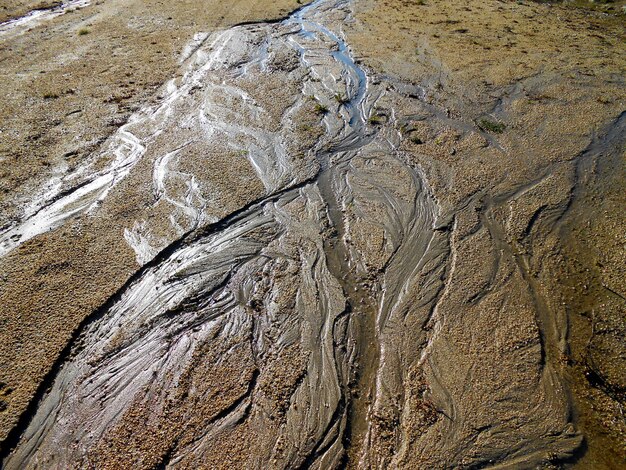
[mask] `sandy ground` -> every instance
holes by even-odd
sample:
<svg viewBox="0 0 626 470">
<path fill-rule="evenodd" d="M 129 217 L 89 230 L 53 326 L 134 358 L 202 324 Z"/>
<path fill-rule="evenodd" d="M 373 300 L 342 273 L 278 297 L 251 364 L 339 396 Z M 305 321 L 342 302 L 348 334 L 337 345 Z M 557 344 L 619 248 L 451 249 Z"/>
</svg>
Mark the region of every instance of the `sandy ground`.
<svg viewBox="0 0 626 470">
<path fill-rule="evenodd" d="M 450 255 L 437 312 L 446 322 L 415 326 L 416 335 L 394 332 L 380 341 L 403 345 L 408 356 L 415 355 L 414 345 L 433 351 L 433 369 L 449 378 L 446 388 L 467 402 L 466 421 L 479 424 L 486 409 L 532 428 L 532 417 L 507 414 L 509 405 L 491 399 L 498 396 L 528 397 L 553 371 L 573 393 L 575 423 L 587 440 L 578 453 L 577 468 L 618 468 L 626 456 L 624 420 L 624 294 L 624 192 L 623 153 L 602 164 L 605 146 L 589 150 L 626 109 L 623 2 L 582 8 L 530 2 L 396 1 L 357 0 L 353 4 L 353 19 L 344 25 L 345 36 L 359 62 L 387 80 L 393 92 L 377 101 L 377 120 L 397 112 L 402 149 L 412 165 L 421 169 L 443 214 L 438 234 L 449 233 Z M 16 218 L 46 180 L 70 172 L 86 160 L 141 106 L 160 101 L 160 85 L 179 74 L 181 54 L 194 35 L 242 22 L 281 17 L 298 6 L 295 1 L 179 2 L 104 0 L 67 13 L 24 32 L 0 38 L 0 227 Z M 151 208 L 150 159 L 146 159 L 102 207 L 101 217 L 77 219 L 25 243 L 0 260 L 0 443 L 11 433 L 49 372 L 83 320 L 101 308 L 139 268 L 136 254 L 124 240 L 123 231 L 139 219 L 166 220 L 166 208 Z M 403 371 L 407 420 L 390 414 L 395 396 L 377 405 L 368 458 L 406 468 L 445 462 L 412 460 L 418 455 L 444 456 L 453 452 L 434 436 L 445 431 L 446 420 L 424 396 L 436 381 L 431 371 L 414 366 Z M 216 179 L 215 216 L 221 218 L 258 197 L 264 190 L 244 163 Z M 229 362 L 210 372 L 224 384 L 224 403 L 202 410 L 212 417 L 233 397 L 245 397 L 254 369 L 251 350 L 233 352 L 232 362 L 241 362 L 241 380 L 232 377 L 238 369 Z M 118 448 L 144 424 L 145 403 L 136 403 L 116 433 L 101 443 L 101 454 L 119 467 L 125 458 L 113 459 L 105 448 Z M 373 271 L 384 265 L 382 236 L 367 244 L 375 230 L 347 211 L 356 228 L 354 243 L 358 251 L 371 254 Z M 270 106 L 277 95 L 286 100 L 292 90 L 281 84 L 247 84 Z M 191 149 L 190 170 L 214 174 L 234 160 L 226 154 L 209 169 L 202 164 L 203 149 Z M 300 381 L 297 372 L 286 378 L 270 360 L 266 379 L 277 391 Z M 178 406 L 161 411 L 169 427 L 193 407 L 184 394 L 173 397 Z M 312 102 L 309 116 L 303 116 L 302 147 L 313 144 L 317 120 Z M 567 392 L 545 392 L 554 402 L 529 403 L 539 417 L 544 407 L 558 409 Z M 35 2 L 11 2 L 1 12 L 5 19 L 22 15 Z M 181 437 L 167 429 L 153 439 L 165 447 L 178 439 L 193 440 L 193 428 Z M 146 431 L 132 445 L 145 451 L 146 467 L 163 456 L 152 454 Z M 436 110 L 437 118 L 422 120 L 427 104 Z M 234 443 L 221 442 L 216 449 L 236 449 Z M 359 446 L 353 442 L 351 463 L 359 456 Z M 398 370 L 381 375 L 393 382 Z M 165 229 L 159 235 L 168 241 L 174 236 Z M 204 368 L 185 378 L 187 386 Z M 472 383 L 471 373 L 482 378 Z"/>
<path fill-rule="evenodd" d="M 66 172 L 92 152 L 142 104 L 153 98 L 157 88 L 173 77 L 185 47 L 197 33 L 208 32 L 243 21 L 251 21 L 281 16 L 298 6 L 296 1 L 274 2 L 270 9 L 262 2 L 238 1 L 225 7 L 219 2 L 130 2 L 114 1 L 95 2 L 83 9 L 70 8 L 67 13 L 21 35 L 3 40 L 0 46 L 0 61 L 2 65 L 1 131 L 0 157 L 5 162 L 0 189 L 1 225 L 19 212 L 20 205 L 52 174 Z"/>
<path fill-rule="evenodd" d="M 13 19 L 22 17 L 23 16 L 34 10 L 39 10 L 48 9 L 62 4 L 61 0 L 43 0 L 45 1 L 38 0 L 34 1 L 28 0 L 9 0 L 4 2 L 0 7 L 0 23 Z"/>
<path fill-rule="evenodd" d="M 165 81 L 174 77 L 185 47 L 198 32 L 209 32 L 241 22 L 277 18 L 296 8 L 298 4 L 291 0 L 275 2 L 270 5 L 260 1 L 243 1 L 224 3 L 216 1 L 155 2 L 98 1 L 85 8 L 70 11 L 18 36 L 1 40 L 0 57 L 2 79 L 0 156 L 2 163 L 0 204 L 3 224 L 18 214 L 25 202 L 52 175 L 71 171 L 102 143 L 141 105 L 156 97 L 155 92 Z M 118 289 L 137 268 L 135 254 L 123 240 L 123 229 L 119 217 L 126 219 L 141 207 L 138 201 L 126 200 L 116 212 L 92 227 L 70 226 L 37 239 L 2 261 L 2 349 L 1 356 L 2 408 L 0 420 L 0 441 L 4 440 L 23 412 L 38 386 L 80 322 Z"/>
<path fill-rule="evenodd" d="M 447 109 L 449 116 L 500 122 L 506 126 L 497 139 L 506 152 L 502 155 L 484 155 L 476 159 L 442 129 L 419 128 L 411 133 L 421 144 L 412 148 L 433 179 L 439 201 L 454 206 L 487 187 L 514 188 L 531 175 L 539 175 L 583 154 L 595 135 L 622 114 L 626 106 L 624 87 L 625 58 L 623 1 L 608 6 L 616 15 L 605 15 L 598 10 L 606 7 L 583 2 L 547 5 L 530 2 L 465 2 L 428 0 L 399 2 L 365 1 L 355 5 L 356 23 L 348 28 L 349 41 L 364 64 L 382 72 L 424 85 L 426 99 Z M 611 157 L 601 172 L 596 166 L 586 170 L 591 195 L 580 196 L 576 209 L 556 232 L 529 237 L 512 233 L 510 242 L 516 251 L 526 255 L 545 299 L 550 316 L 570 324 L 560 341 L 566 343 L 558 367 L 574 391 L 576 421 L 586 436 L 587 453 L 578 464 L 579 468 L 619 468 L 626 455 L 623 414 L 624 398 L 623 368 L 624 346 L 624 276 L 623 243 L 624 171 L 624 153 L 616 157 Z M 551 178 L 540 194 L 509 203 L 507 228 L 527 224 L 536 209 L 570 199 L 573 189 L 570 177 Z M 453 157 L 445 145 L 455 147 Z M 467 274 L 464 284 L 474 276 Z"/>
</svg>

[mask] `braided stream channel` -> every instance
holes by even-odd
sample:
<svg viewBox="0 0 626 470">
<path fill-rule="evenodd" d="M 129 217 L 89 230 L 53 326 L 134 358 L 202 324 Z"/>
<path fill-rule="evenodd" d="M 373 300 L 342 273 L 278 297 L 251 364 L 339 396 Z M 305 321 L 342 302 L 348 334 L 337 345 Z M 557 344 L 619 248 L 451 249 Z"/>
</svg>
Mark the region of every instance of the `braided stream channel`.
<svg viewBox="0 0 626 470">
<path fill-rule="evenodd" d="M 502 375 L 480 369 L 483 346 L 492 344 L 491 332 L 514 320 L 504 314 L 483 330 L 476 352 L 463 342 L 445 339 L 455 327 L 473 339 L 470 312 L 499 288 L 519 297 L 524 308 L 544 308 L 527 281 L 506 248 L 490 206 L 516 199 L 539 181 L 502 199 L 485 199 L 488 211 L 458 243 L 470 254 L 475 247 L 498 242 L 484 282 L 473 285 L 456 279 L 458 290 L 448 288 L 462 259 L 452 242 L 456 234 L 455 208 L 441 209 L 417 161 L 402 150 L 403 129 L 420 120 L 437 119 L 475 138 L 480 131 L 425 102 L 419 87 L 371 72 L 356 61 L 341 28 L 353 21 L 349 0 L 317 0 L 276 23 L 244 23 L 212 34 L 198 34 L 186 51 L 178 75 L 160 90 L 157 103 L 138 110 L 90 159 L 63 180 L 51 181 L 22 218 L 0 232 L 0 256 L 80 215 L 92 220 L 106 216 L 110 203 L 141 192 L 143 216 L 123 227 L 123 238 L 136 257 L 138 270 L 110 300 L 82 323 L 20 423 L 4 465 L 7 470 L 27 468 L 415 468 L 484 468 L 493 465 L 537 464 L 549 458 L 568 458 L 581 441 L 571 424 L 560 380 L 549 364 L 538 362 L 542 346 L 532 322 L 509 327 L 525 339 L 515 344 Z M 410 111 L 409 97 L 425 112 L 399 115 L 398 102 Z M 490 377 L 491 382 L 474 387 L 476 373 Z M 479 206 L 479 192 L 462 207 Z M 496 298 L 500 310 L 509 304 Z M 509 287 L 519 279 L 520 290 Z"/>
<path fill-rule="evenodd" d="M 138 112 L 111 142 L 112 165 L 38 208 L 32 219 L 23 223 L 25 235 L 46 230 L 79 211 L 91 211 L 142 158 L 161 134 L 170 132 L 174 122 L 186 121 L 191 131 L 153 161 L 154 199 L 172 207 L 171 225 L 180 236 L 163 255 L 155 257 L 156 230 L 143 222 L 127 230 L 127 237 L 145 268 L 100 312 L 87 322 L 38 407 L 18 445 L 5 463 L 8 469 L 40 464 L 58 468 L 108 459 L 99 442 L 111 442 L 140 416 L 142 426 L 177 427 L 166 432 L 156 431 L 144 460 L 170 466 L 189 465 L 212 453 L 225 437 L 241 426 L 264 433 L 258 468 L 314 466 L 322 469 L 348 460 L 355 466 L 371 437 L 369 425 L 378 387 L 391 385 L 395 352 L 381 343 L 379 332 L 391 328 L 406 311 L 405 296 L 426 263 L 440 263 L 447 241 L 432 230 L 438 209 L 416 168 L 408 166 L 396 149 L 392 115 L 375 116 L 375 103 L 385 88 L 374 84 L 355 62 L 341 36 L 340 23 L 351 20 L 347 2 L 318 0 L 278 24 L 245 24 L 202 38 L 189 60 L 181 82 L 168 88 L 168 94 L 157 109 Z M 201 176 L 180 170 L 180 160 L 197 141 L 217 135 L 248 160 L 265 188 L 264 195 L 224 218 L 206 216 L 208 202 L 199 189 Z M 301 89 L 281 115 L 280 129 L 267 129 L 261 122 L 267 114 L 248 85 L 278 67 Z M 293 127 L 299 108 L 313 105 L 325 129 L 303 155 L 294 155 L 283 129 Z M 284 384 L 267 384 L 266 376 L 277 367 L 284 367 Z M 3 247 L 8 250 L 20 242 L 20 227 L 14 227 Z M 201 401 L 206 414 L 200 422 L 194 409 Z M 440 271 L 430 268 L 436 284 Z M 52 452 L 62 446 L 67 452 Z"/>
</svg>

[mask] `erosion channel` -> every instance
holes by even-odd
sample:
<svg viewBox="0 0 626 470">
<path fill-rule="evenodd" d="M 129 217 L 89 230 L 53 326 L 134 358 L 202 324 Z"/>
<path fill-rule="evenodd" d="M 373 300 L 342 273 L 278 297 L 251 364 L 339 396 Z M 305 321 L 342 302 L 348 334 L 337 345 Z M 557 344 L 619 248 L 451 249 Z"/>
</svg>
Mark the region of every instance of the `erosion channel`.
<svg viewBox="0 0 626 470">
<path fill-rule="evenodd" d="M 133 468 L 524 468 L 571 459 L 583 440 L 572 423 L 570 398 L 555 365 L 560 359 L 567 321 L 551 314 L 526 256 L 511 245 L 503 209 L 567 172 L 571 189 L 576 175 L 555 164 L 544 167 L 534 178 L 490 193 L 481 189 L 454 205 L 443 206 L 405 143 L 424 121 L 443 122 L 471 146 L 505 152 L 494 136 L 429 103 L 421 87 L 370 70 L 355 61 L 342 29 L 354 20 L 349 1 L 317 0 L 278 22 L 244 24 L 209 34 L 198 34 L 187 50 L 179 74 L 159 91 L 158 103 L 140 108 L 94 155 L 63 177 L 52 178 L 20 219 L 0 233 L 0 254 L 5 257 L 33 238 L 69 223 L 77 214 L 97 220 L 133 186 L 142 192 L 142 215 L 124 228 L 124 241 L 133 249 L 139 268 L 116 294 L 81 324 L 18 425 L 3 468 L 122 468 L 132 462 Z M 525 234 L 554 230 L 570 205 L 568 192 L 531 215 Z M 479 273 L 466 289 L 450 288 L 458 271 L 474 264 Z M 492 319 L 474 313 L 482 309 L 497 312 Z M 526 312 L 515 317 L 506 313 L 509 306 Z M 458 217 L 475 218 L 458 230 Z M 467 343 L 460 342 L 457 329 L 466 331 Z M 492 355 L 492 366 L 475 358 Z M 472 344 L 473 330 L 485 338 Z M 476 249 L 490 255 L 477 260 Z M 600 132 L 595 145 L 604 145 Z"/>
</svg>

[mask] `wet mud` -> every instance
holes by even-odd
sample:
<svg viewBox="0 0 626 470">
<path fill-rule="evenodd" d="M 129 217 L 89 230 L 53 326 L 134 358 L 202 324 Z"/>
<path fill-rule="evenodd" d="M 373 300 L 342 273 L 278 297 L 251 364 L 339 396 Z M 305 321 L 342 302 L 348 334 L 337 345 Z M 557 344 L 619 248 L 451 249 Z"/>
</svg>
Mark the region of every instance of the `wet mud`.
<svg viewBox="0 0 626 470">
<path fill-rule="evenodd" d="M 351 1 L 316 0 L 277 22 L 247 23 L 195 37 L 185 50 L 178 75 L 159 90 L 156 102 L 138 110 L 94 153 L 63 178 L 50 181 L 19 217 L 0 232 L 0 257 L 15 260 L 39 238 L 77 224 L 92 234 L 102 219 L 116 220 L 115 243 L 124 244 L 136 269 L 102 306 L 84 317 L 9 436 L 3 449 L 3 468 L 551 468 L 574 465 L 583 455 L 586 442 L 577 417 L 574 380 L 561 365 L 572 347 L 569 314 L 553 306 L 559 288 L 545 279 L 558 264 L 558 257 L 539 260 L 545 246 L 557 243 L 580 220 L 583 180 L 592 155 L 605 154 L 617 161 L 624 146 L 624 113 L 587 140 L 582 137 L 549 162 L 529 154 L 522 168 L 498 173 L 495 167 L 525 145 L 482 118 L 470 119 L 435 102 L 427 87 L 363 64 L 348 42 L 359 26 Z M 609 394 L 623 393 L 619 372 L 597 355 L 604 343 L 595 335 L 588 377 Z M 537 84 L 532 77 L 497 100 L 489 116 L 508 117 Z M 128 199 L 136 208 L 120 219 L 108 217 Z"/>
</svg>

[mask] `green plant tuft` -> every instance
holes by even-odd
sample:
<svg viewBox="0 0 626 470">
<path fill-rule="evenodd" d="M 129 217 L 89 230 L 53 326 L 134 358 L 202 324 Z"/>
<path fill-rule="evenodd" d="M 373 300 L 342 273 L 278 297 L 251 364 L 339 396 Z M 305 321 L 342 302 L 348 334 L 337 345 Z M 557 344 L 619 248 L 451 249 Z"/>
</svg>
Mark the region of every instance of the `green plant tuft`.
<svg viewBox="0 0 626 470">
<path fill-rule="evenodd" d="M 375 115 L 370 116 L 368 120 L 369 123 L 373 125 L 379 125 L 384 123 L 384 117 L 377 114 L 373 114 Z"/>
<path fill-rule="evenodd" d="M 481 119 L 478 123 L 479 127 L 483 130 L 489 132 L 500 134 L 506 129 L 505 124 L 493 121 L 486 119 Z"/>
<path fill-rule="evenodd" d="M 329 110 L 328 107 L 318 102 L 315 106 L 315 110 L 317 114 L 323 115 L 327 113 L 328 113 Z"/>
<path fill-rule="evenodd" d="M 350 101 L 347 96 L 345 96 L 338 93 L 334 95 L 334 99 L 341 105 L 345 105 L 346 104 Z"/>
</svg>

